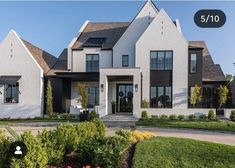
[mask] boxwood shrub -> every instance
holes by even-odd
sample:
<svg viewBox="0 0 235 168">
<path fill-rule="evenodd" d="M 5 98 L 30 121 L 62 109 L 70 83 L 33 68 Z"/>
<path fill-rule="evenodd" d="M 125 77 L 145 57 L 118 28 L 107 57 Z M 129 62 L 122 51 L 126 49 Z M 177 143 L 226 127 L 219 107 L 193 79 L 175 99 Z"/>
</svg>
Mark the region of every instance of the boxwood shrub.
<svg viewBox="0 0 235 168">
<path fill-rule="evenodd" d="M 230 119 L 233 121 L 235 121 L 235 110 L 232 110 L 230 115 Z"/>
<path fill-rule="evenodd" d="M 178 115 L 178 119 L 181 121 L 184 120 L 185 116 L 183 115 Z"/>
<path fill-rule="evenodd" d="M 169 116 L 170 120 L 177 120 L 178 119 L 176 115 L 174 114 L 173 114 Z"/>
<path fill-rule="evenodd" d="M 211 120 L 215 120 L 216 118 L 216 114 L 214 110 L 209 110 L 208 115 L 208 119 Z"/>
<path fill-rule="evenodd" d="M 196 120 L 196 116 L 193 114 L 192 114 L 188 116 L 190 121 L 195 121 Z"/>
<path fill-rule="evenodd" d="M 163 115 L 160 116 L 160 119 L 163 120 L 168 120 L 170 118 L 168 116 L 163 114 Z"/>
</svg>

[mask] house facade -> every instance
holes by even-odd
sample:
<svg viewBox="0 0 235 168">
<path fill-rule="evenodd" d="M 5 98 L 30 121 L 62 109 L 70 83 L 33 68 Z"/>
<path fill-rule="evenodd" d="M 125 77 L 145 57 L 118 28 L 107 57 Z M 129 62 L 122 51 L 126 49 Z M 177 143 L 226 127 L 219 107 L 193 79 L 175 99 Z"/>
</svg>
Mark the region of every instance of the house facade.
<svg viewBox="0 0 235 168">
<path fill-rule="evenodd" d="M 185 115 L 194 114 L 198 115 L 203 114 L 207 114 L 209 109 L 214 109 L 218 108 L 217 97 L 215 93 L 218 86 L 227 84 L 225 77 L 220 65 L 214 63 L 209 51 L 204 41 L 189 41 L 185 39 L 178 20 L 172 20 L 163 9 L 159 10 L 152 1 L 147 1 L 136 15 L 131 22 L 94 22 L 86 21 L 79 31 L 77 36 L 73 38 L 68 47 L 64 49 L 58 58 L 56 58 L 47 52 L 20 38 L 14 31 L 10 31 L 6 38 L 0 45 L 0 57 L 2 61 L 0 63 L 0 118 L 29 118 L 41 116 L 45 110 L 44 103 L 47 81 L 51 81 L 53 93 L 53 108 L 55 112 L 80 114 L 81 106 L 81 97 L 78 91 L 78 83 L 82 83 L 86 84 L 88 95 L 88 107 L 90 111 L 94 110 L 102 117 L 111 114 L 130 114 L 137 118 L 141 117 L 141 111 L 147 111 L 149 115 L 175 114 L 177 115 L 181 114 Z M 189 97 L 195 86 L 196 85 L 200 86 L 202 91 L 202 100 L 194 109 L 189 102 Z M 225 110 L 225 116 L 229 117 L 230 110 Z M 228 104 L 223 107 L 231 107 Z"/>
<path fill-rule="evenodd" d="M 15 31 L 11 30 L 3 41 L 0 45 L 0 59 L 1 57 L 0 66 L 0 118 L 26 118 L 41 117 L 43 113 L 44 109 L 44 77 L 46 73 L 50 70 L 51 66 L 55 63 L 57 59 L 53 56 L 28 42 L 20 38 Z"/>
<path fill-rule="evenodd" d="M 226 84 L 225 77 L 221 69 L 220 65 L 214 63 L 207 47 L 204 41 L 189 41 L 185 39 L 178 20 L 173 21 L 163 9 L 159 10 L 152 1 L 147 1 L 131 22 L 92 22 L 86 21 L 79 31 L 78 35 L 72 40 L 67 49 L 61 55 L 58 61 L 47 75 L 58 91 L 54 90 L 55 104 L 56 111 L 76 113 L 81 109 L 81 98 L 78 92 L 78 83 L 86 83 L 88 94 L 88 108 L 93 109 L 102 117 L 111 114 L 118 114 L 129 113 L 136 117 L 140 117 L 143 110 L 147 111 L 149 115 L 174 114 L 194 114 L 199 115 L 208 113 L 208 109 L 216 109 L 218 104 L 215 94 L 216 88 L 220 85 Z M 189 96 L 196 85 L 201 86 L 203 94 L 202 102 L 197 105 L 196 108 L 192 108 L 189 102 Z M 149 104 L 149 108 L 142 107 L 143 102 Z"/>
</svg>

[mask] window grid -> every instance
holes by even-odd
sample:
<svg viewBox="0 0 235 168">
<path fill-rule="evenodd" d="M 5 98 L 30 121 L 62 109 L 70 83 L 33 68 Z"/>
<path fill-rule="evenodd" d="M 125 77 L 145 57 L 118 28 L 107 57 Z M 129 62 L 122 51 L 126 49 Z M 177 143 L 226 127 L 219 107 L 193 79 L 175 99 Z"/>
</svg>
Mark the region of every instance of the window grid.
<svg viewBox="0 0 235 168">
<path fill-rule="evenodd" d="M 86 72 L 99 72 L 99 55 L 97 54 L 87 54 L 86 57 Z"/>
<path fill-rule="evenodd" d="M 172 106 L 172 87 L 170 86 L 151 86 L 150 89 L 150 107 L 153 108 L 171 108 Z"/>
<path fill-rule="evenodd" d="M 14 84 L 16 85 L 5 85 L 4 88 L 5 88 L 4 91 L 5 89 L 4 99 L 4 103 L 19 103 L 19 83 Z"/>
<path fill-rule="evenodd" d="M 129 65 L 129 56 L 127 55 L 123 55 L 122 58 L 122 67 L 128 67 Z"/>
<path fill-rule="evenodd" d="M 190 73 L 196 73 L 197 71 L 197 54 L 193 53 L 194 54 L 190 54 Z"/>
<path fill-rule="evenodd" d="M 172 70 L 173 64 L 173 52 L 171 51 L 151 51 L 150 54 L 150 69 L 153 70 Z"/>
</svg>

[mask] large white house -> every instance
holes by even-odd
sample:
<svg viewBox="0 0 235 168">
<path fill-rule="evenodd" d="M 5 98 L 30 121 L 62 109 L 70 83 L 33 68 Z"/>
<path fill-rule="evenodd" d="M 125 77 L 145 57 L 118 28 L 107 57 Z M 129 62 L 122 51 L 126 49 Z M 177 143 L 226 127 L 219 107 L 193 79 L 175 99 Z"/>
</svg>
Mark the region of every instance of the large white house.
<svg viewBox="0 0 235 168">
<path fill-rule="evenodd" d="M 152 1 L 147 1 L 131 22 L 92 22 L 86 21 L 79 31 L 78 36 L 73 39 L 67 48 L 67 52 L 63 52 L 55 65 L 47 75 L 54 84 L 58 91 L 54 93 L 55 95 L 56 111 L 69 112 L 76 112 L 80 107 L 80 99 L 77 87 L 79 82 L 86 83 L 89 95 L 89 108 L 95 108 L 96 112 L 102 117 L 113 113 L 117 114 L 130 113 L 139 118 L 144 109 L 151 115 L 170 114 L 197 114 L 208 113 L 208 109 L 213 109 L 217 108 L 216 98 L 213 91 L 221 84 L 226 84 L 225 77 L 219 65 L 214 63 L 204 41 L 188 41 L 184 37 L 178 20 L 173 21 L 163 9 L 159 10 Z M 203 100 L 196 108 L 191 108 L 188 99 L 191 92 L 196 84 L 203 88 Z M 140 107 L 143 101 L 149 103 L 150 108 L 146 108 Z"/>
<path fill-rule="evenodd" d="M 218 108 L 217 97 L 215 91 L 218 86 L 227 84 L 222 70 L 220 65 L 214 63 L 207 47 L 204 41 L 189 41 L 185 39 L 178 20 L 172 20 L 163 9 L 159 10 L 151 0 L 148 0 L 134 18 L 131 22 L 92 22 L 86 21 L 79 31 L 77 36 L 72 40 L 68 47 L 64 49 L 58 59 L 44 51 L 20 38 L 14 31 L 11 31 L 0 45 L 0 117 L 25 118 L 29 117 L 42 116 L 44 107 L 45 83 L 50 79 L 53 89 L 53 103 L 55 112 L 62 112 L 79 113 L 81 106 L 81 98 L 78 92 L 78 83 L 85 83 L 88 91 L 88 106 L 90 110 L 94 110 L 102 117 L 111 114 L 131 114 L 135 117 L 140 117 L 142 111 L 147 111 L 149 115 L 174 114 L 182 114 L 186 115 L 193 114 L 199 115 L 208 113 L 208 109 L 214 109 Z M 201 86 L 202 90 L 202 101 L 193 109 L 188 99 L 195 85 Z M 225 116 L 229 117 L 229 111 L 225 111 Z M 142 106 L 142 104 L 148 104 L 148 108 Z"/>
</svg>

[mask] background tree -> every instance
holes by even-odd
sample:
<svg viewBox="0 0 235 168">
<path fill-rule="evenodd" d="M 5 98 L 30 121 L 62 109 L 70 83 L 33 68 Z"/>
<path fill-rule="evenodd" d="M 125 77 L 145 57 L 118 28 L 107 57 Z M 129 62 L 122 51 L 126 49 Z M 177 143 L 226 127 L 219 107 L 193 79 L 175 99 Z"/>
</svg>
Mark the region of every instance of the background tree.
<svg viewBox="0 0 235 168">
<path fill-rule="evenodd" d="M 217 87 L 218 94 L 218 98 L 219 108 L 220 108 L 227 102 L 228 98 L 229 88 L 228 90 L 227 86 L 224 86 L 220 85 L 218 89 Z"/>
<path fill-rule="evenodd" d="M 197 85 L 195 85 L 195 86 L 190 96 L 189 95 L 190 103 L 191 104 L 192 104 L 194 108 L 196 106 L 199 101 L 201 101 L 202 98 L 201 93 L 201 87 Z"/>
<path fill-rule="evenodd" d="M 50 118 L 53 114 L 53 103 L 52 100 L 53 102 L 52 89 L 51 82 L 52 81 L 48 80 L 47 85 L 46 100 L 46 113 Z"/>
<path fill-rule="evenodd" d="M 82 109 L 83 107 L 86 111 L 87 108 L 88 102 L 88 94 L 87 89 L 85 84 L 79 83 L 78 84 L 78 90 L 80 97 L 81 95 L 81 99 Z"/>
<path fill-rule="evenodd" d="M 234 77 L 230 74 L 226 74 L 225 77 L 226 81 L 230 82 L 233 78 Z"/>
</svg>

